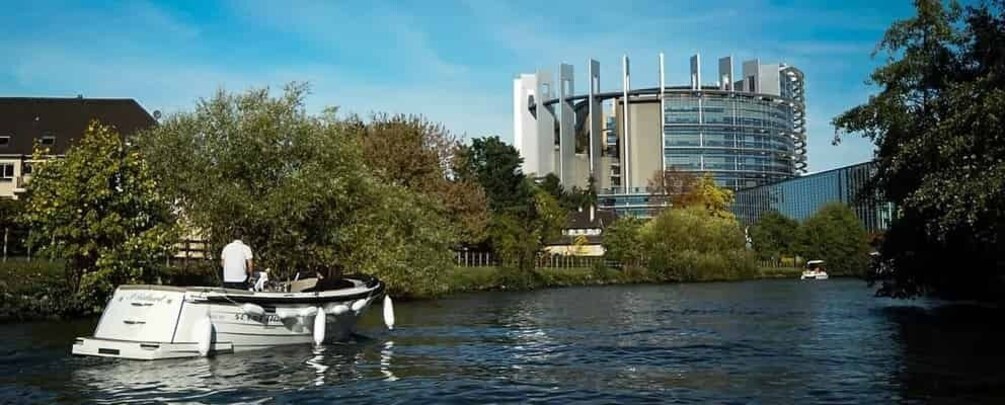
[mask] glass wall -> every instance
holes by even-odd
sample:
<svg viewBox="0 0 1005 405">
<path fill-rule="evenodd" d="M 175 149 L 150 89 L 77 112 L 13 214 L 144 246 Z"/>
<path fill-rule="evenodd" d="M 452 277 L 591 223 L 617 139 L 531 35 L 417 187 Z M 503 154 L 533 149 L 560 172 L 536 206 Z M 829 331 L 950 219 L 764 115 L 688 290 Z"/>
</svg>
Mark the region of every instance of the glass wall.
<svg viewBox="0 0 1005 405">
<path fill-rule="evenodd" d="M 748 225 L 757 221 L 761 215 L 771 210 L 777 211 L 791 218 L 802 221 L 816 213 L 823 205 L 833 202 L 841 202 L 851 207 L 865 228 L 871 232 L 883 231 L 888 227 L 893 215 L 893 205 L 880 200 L 874 196 L 861 194 L 874 169 L 871 162 L 867 162 L 775 183 L 736 191 L 733 211 L 741 222 Z"/>
<path fill-rule="evenodd" d="M 801 105 L 779 98 L 769 98 L 741 93 L 677 91 L 669 93 L 664 100 L 664 158 L 667 166 L 696 173 L 711 172 L 720 185 L 736 190 L 787 179 L 796 174 L 797 149 L 795 141 L 799 137 L 793 118 Z"/>
</svg>

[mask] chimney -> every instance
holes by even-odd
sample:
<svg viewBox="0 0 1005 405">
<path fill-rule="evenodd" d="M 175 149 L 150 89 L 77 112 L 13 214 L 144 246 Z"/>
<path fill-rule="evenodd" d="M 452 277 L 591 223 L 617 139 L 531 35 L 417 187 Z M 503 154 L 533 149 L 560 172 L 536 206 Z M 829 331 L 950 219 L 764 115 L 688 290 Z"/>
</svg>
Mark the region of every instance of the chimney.
<svg viewBox="0 0 1005 405">
<path fill-rule="evenodd" d="M 591 204 L 590 206 L 589 215 L 589 219 L 591 223 L 591 225 L 594 221 L 595 217 L 595 205 Z"/>
</svg>

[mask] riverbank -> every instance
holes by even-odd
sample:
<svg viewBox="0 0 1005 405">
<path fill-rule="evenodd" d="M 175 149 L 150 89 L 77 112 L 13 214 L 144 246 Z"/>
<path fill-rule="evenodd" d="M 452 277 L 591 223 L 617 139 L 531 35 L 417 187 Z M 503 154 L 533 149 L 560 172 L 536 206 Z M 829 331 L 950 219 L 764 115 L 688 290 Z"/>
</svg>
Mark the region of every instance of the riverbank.
<svg viewBox="0 0 1005 405">
<path fill-rule="evenodd" d="M 538 268 L 529 272 L 500 267 L 465 267 L 455 266 L 447 269 L 441 295 L 468 292 L 503 290 L 522 290 L 563 287 L 599 285 L 660 283 L 675 282 L 664 279 L 644 268 L 617 269 L 607 268 Z M 94 312 L 99 309 L 84 309 L 75 307 L 65 281 L 63 264 L 40 260 L 31 262 L 15 261 L 0 263 L 0 320 L 21 320 L 58 318 L 63 316 Z M 172 268 L 161 277 L 161 283 L 171 285 L 212 285 L 217 282 L 212 269 L 206 266 L 189 266 L 184 268 Z M 689 282 L 735 281 L 757 279 L 798 278 L 801 270 L 797 268 L 771 268 L 763 267 L 751 276 L 725 275 L 700 275 Z M 406 294 L 396 298 L 415 300 L 433 298 L 428 296 L 410 296 Z"/>
</svg>

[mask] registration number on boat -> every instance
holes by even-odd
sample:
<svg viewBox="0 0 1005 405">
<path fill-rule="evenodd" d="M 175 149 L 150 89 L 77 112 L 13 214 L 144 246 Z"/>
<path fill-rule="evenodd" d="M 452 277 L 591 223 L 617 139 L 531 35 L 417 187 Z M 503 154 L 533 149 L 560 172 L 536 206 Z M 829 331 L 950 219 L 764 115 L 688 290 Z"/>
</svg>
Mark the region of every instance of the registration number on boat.
<svg viewBox="0 0 1005 405">
<path fill-rule="evenodd" d="M 281 321 L 280 317 L 276 315 L 255 315 L 243 313 L 235 313 L 235 320 L 240 321 L 248 321 L 248 320 L 261 323 L 280 323 Z"/>
</svg>

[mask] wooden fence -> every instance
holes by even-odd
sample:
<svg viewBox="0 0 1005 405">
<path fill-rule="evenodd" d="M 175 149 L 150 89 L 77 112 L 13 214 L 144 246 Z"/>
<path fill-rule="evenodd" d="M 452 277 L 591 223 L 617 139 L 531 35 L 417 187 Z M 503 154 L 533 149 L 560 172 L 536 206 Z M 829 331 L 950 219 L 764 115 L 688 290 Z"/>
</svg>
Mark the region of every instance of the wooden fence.
<svg viewBox="0 0 1005 405">
<path fill-rule="evenodd" d="M 536 265 L 543 268 L 591 268 L 595 266 L 599 263 L 611 268 L 616 268 L 620 267 L 616 261 L 610 260 L 600 256 L 580 256 L 558 255 L 546 255 L 538 257 Z M 481 252 L 459 251 L 455 253 L 455 262 L 458 266 L 467 267 L 501 266 L 502 262 L 496 255 L 490 252 Z"/>
</svg>

